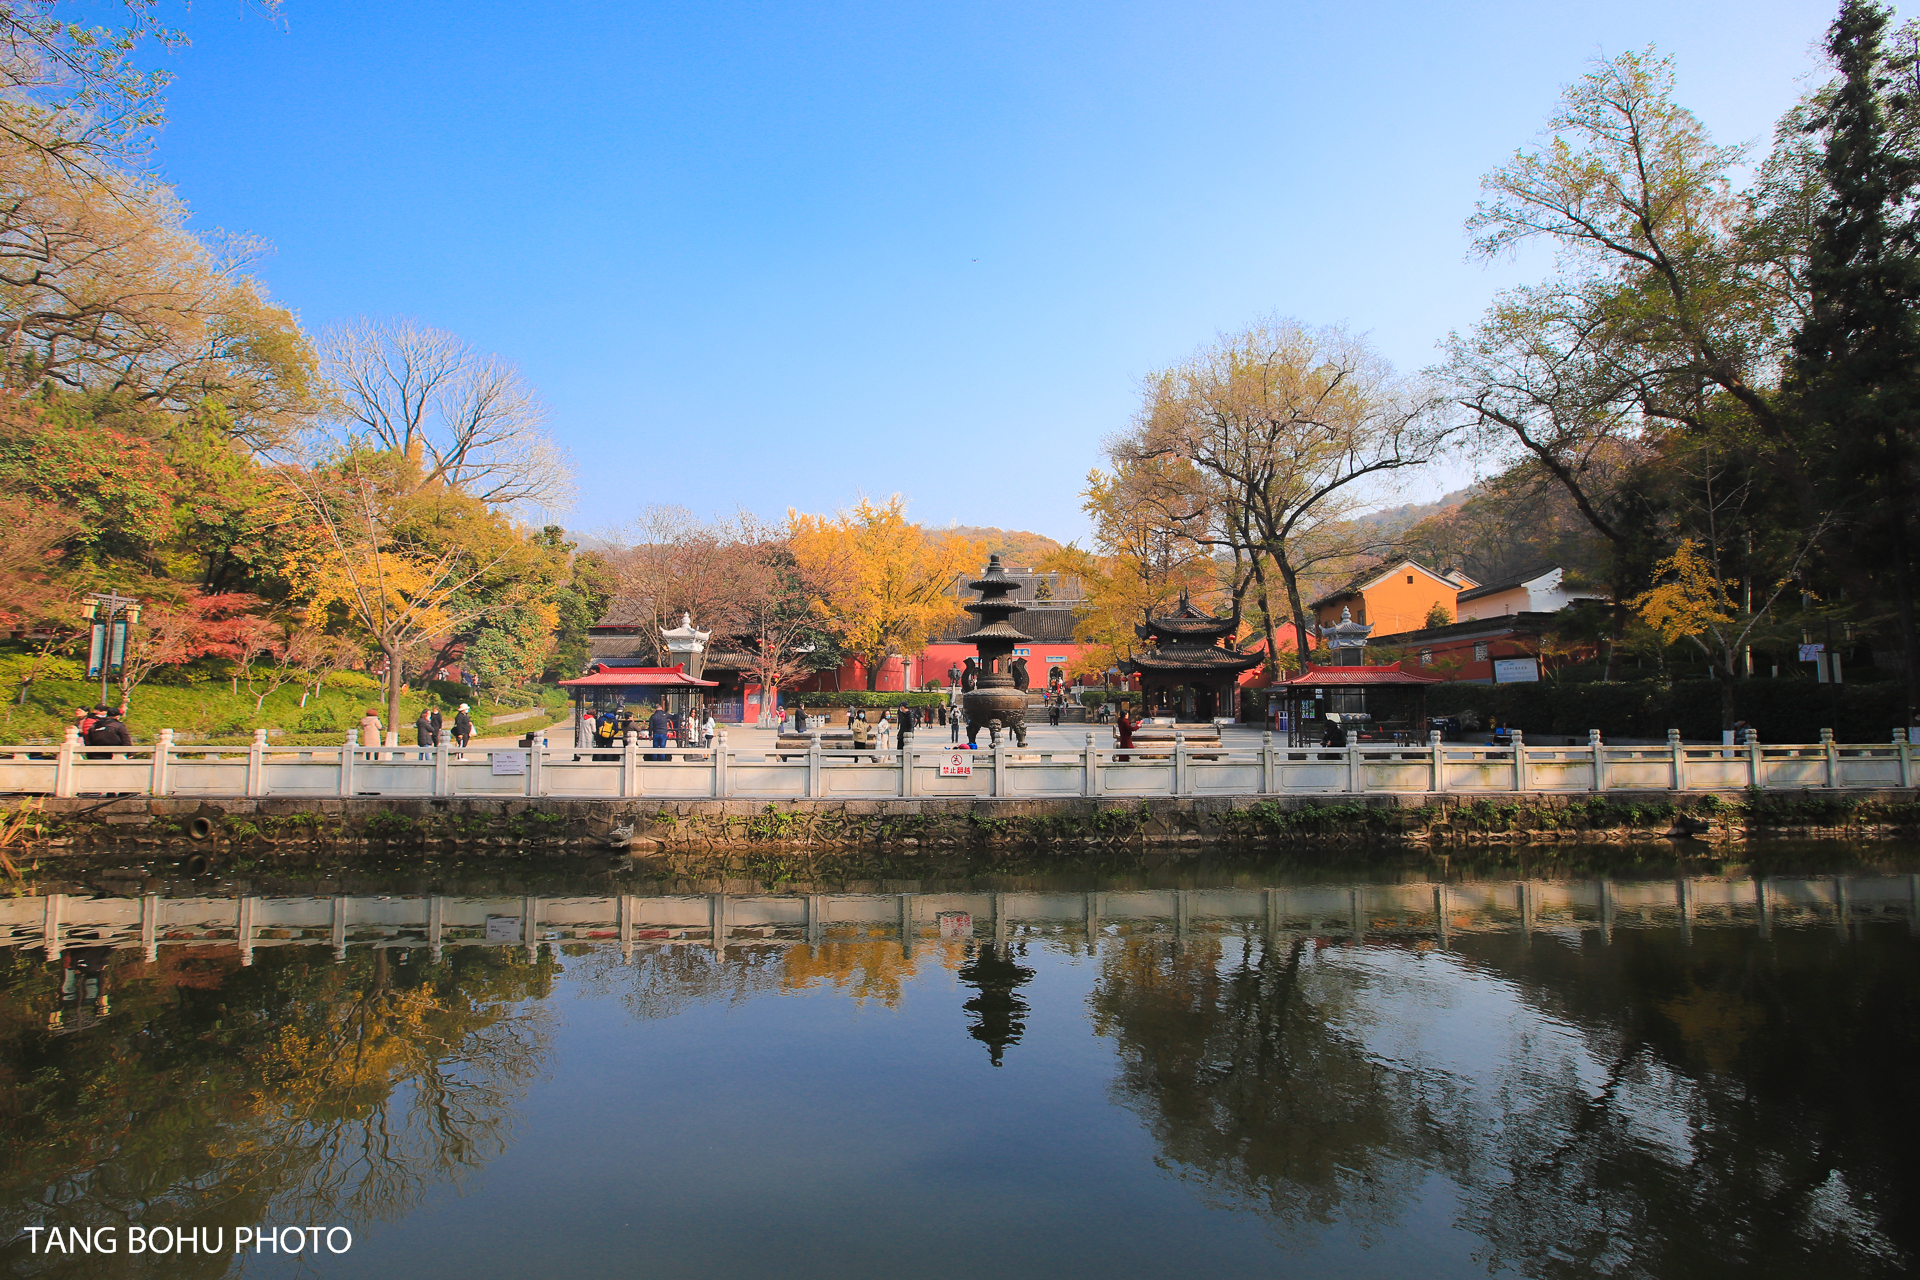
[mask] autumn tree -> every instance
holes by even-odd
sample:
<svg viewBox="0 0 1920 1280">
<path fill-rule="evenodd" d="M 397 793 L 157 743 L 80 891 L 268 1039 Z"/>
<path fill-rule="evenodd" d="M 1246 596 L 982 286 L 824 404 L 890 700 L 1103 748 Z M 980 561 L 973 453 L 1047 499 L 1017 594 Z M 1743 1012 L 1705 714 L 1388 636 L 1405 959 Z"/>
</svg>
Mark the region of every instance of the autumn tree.
<svg viewBox="0 0 1920 1280">
<path fill-rule="evenodd" d="M 644 509 L 621 541 L 627 543 L 605 553 L 614 583 L 607 617 L 612 624 L 632 626 L 658 665 L 667 657 L 659 633 L 678 625 L 684 613 L 699 627 L 723 635 L 731 634 L 742 621 L 743 591 L 739 577 L 752 569 L 758 537 L 750 517 L 743 516 L 730 520 L 701 520 L 683 507 L 658 504 Z"/>
<path fill-rule="evenodd" d="M 881 666 L 889 656 L 917 654 L 946 627 L 963 616 L 956 583 L 962 575 L 981 569 L 983 546 L 952 532 L 932 533 L 907 520 L 905 498 L 896 494 L 880 505 L 863 498 L 853 508 L 825 517 L 789 511 L 787 534 L 795 561 L 813 588 L 813 608 L 844 650 L 864 664 L 868 690 L 876 688 Z"/>
<path fill-rule="evenodd" d="M 1095 468 L 1088 475 L 1081 506 L 1093 523 L 1092 547 L 1070 545 L 1043 557 L 1037 568 L 1079 580 L 1085 603 L 1076 615 L 1075 640 L 1084 647 L 1082 659 L 1090 667 L 1103 671 L 1126 659 L 1138 641 L 1135 628 L 1154 615 L 1170 611 L 1184 594 L 1207 601 L 1218 588 L 1217 567 L 1203 546 L 1168 520 L 1163 499 L 1175 487 L 1166 474 L 1179 464 L 1164 460 L 1122 460 L 1110 472 Z"/>
<path fill-rule="evenodd" d="M 512 609 L 536 604 L 551 583 L 552 561 L 479 499 L 445 485 L 424 486 L 412 461 L 396 454 L 353 451 L 296 478 L 311 519 L 312 539 L 303 573 L 303 599 L 309 625 L 322 625 L 334 609 L 364 634 L 386 661 L 388 722 L 398 724 L 407 660 L 435 639 Z"/>
<path fill-rule="evenodd" d="M 1649 51 L 1603 60 L 1566 91 L 1543 144 L 1521 152 L 1482 179 L 1486 197 L 1469 223 L 1478 253 L 1491 259 L 1532 241 L 1552 246 L 1558 266 L 1548 281 L 1501 294 L 1475 332 L 1452 339 L 1447 371 L 1458 403 L 1495 457 L 1521 458 L 1562 488 L 1608 547 L 1608 575 L 1621 602 L 1649 579 L 1665 550 L 1691 537 L 1720 546 L 1715 558 L 1741 580 L 1775 579 L 1780 563 L 1796 561 L 1808 531 L 1828 526 L 1831 503 L 1818 484 L 1819 451 L 1778 397 L 1778 376 L 1793 328 L 1805 308 L 1805 259 L 1816 178 L 1796 129 L 1788 125 L 1750 190 L 1736 193 L 1734 180 L 1745 151 L 1715 143 L 1697 118 L 1675 101 L 1673 64 Z M 1749 475 L 1738 510 L 1705 491 L 1681 492 L 1689 477 L 1670 468 L 1672 459 L 1707 449 L 1738 464 Z M 1749 543 L 1776 551 L 1771 564 L 1733 565 Z M 1719 513 L 1712 529 L 1689 520 L 1710 508 Z M 1718 462 L 1691 471 L 1694 482 L 1723 470 Z"/>
<path fill-rule="evenodd" d="M 1269 563 L 1277 574 L 1303 665 L 1310 651 L 1301 580 L 1316 567 L 1351 559 L 1365 547 L 1365 531 L 1347 519 L 1400 473 L 1431 461 L 1447 437 L 1429 389 L 1399 377 L 1363 341 L 1337 328 L 1312 329 L 1292 321 L 1271 320 L 1214 341 L 1186 361 L 1150 376 L 1133 429 L 1108 445 L 1111 456 L 1133 462 L 1162 461 L 1191 468 L 1198 482 L 1193 519 L 1213 531 L 1203 536 L 1242 557 L 1261 598 L 1269 654 L 1277 647 L 1265 578 Z"/>
<path fill-rule="evenodd" d="M 761 688 L 760 726 L 773 724 L 781 688 L 839 656 L 811 604 L 818 596 L 788 541 L 776 531 L 755 524 L 749 527 L 746 554 L 740 559 L 736 583 L 738 590 L 738 618 L 733 631 L 746 656 L 746 675 Z"/>
<path fill-rule="evenodd" d="M 1699 543 L 1689 538 L 1656 567 L 1655 585 L 1626 602 L 1666 646 L 1685 640 L 1706 658 L 1722 688 L 1722 730 L 1736 727 L 1734 682 L 1742 673 L 1740 659 L 1791 585 L 1799 566 L 1797 560 L 1778 580 L 1756 583 L 1736 579 Z M 1811 548 L 1811 538 L 1803 546 L 1803 554 Z"/>
<path fill-rule="evenodd" d="M 129 627 L 124 660 L 119 679 L 122 701 L 129 701 L 133 692 L 157 667 L 180 665 L 206 656 L 239 660 L 251 637 L 258 634 L 258 620 L 249 614 L 263 601 L 245 593 L 204 594 L 189 590 L 178 599 L 150 598 L 142 606 L 138 622 Z"/>
</svg>

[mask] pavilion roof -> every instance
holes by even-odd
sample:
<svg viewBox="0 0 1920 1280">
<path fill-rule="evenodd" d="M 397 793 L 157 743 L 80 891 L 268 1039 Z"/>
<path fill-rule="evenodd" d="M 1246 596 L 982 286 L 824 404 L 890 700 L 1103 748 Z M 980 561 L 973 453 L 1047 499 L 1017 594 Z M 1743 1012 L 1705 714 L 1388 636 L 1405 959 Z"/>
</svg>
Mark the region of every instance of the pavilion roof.
<svg viewBox="0 0 1920 1280">
<path fill-rule="evenodd" d="M 1136 652 L 1117 666 L 1124 672 L 1189 672 L 1230 673 L 1248 670 L 1264 661 L 1260 653 L 1244 654 L 1216 646 L 1176 642 L 1163 642 L 1151 648 Z"/>
<path fill-rule="evenodd" d="M 1200 639 L 1216 639 L 1224 636 L 1236 626 L 1231 617 L 1223 618 L 1208 614 L 1193 606 L 1187 595 L 1183 592 L 1179 607 L 1171 614 L 1150 617 L 1144 625 L 1136 624 L 1134 633 L 1142 639 L 1162 637 L 1176 641 Z"/>
<path fill-rule="evenodd" d="M 598 663 L 590 673 L 582 677 L 558 682 L 562 687 L 587 688 L 643 686 L 691 687 L 710 688 L 718 687 L 718 682 L 699 679 L 686 675 L 683 663 L 670 667 L 615 667 Z"/>
</svg>

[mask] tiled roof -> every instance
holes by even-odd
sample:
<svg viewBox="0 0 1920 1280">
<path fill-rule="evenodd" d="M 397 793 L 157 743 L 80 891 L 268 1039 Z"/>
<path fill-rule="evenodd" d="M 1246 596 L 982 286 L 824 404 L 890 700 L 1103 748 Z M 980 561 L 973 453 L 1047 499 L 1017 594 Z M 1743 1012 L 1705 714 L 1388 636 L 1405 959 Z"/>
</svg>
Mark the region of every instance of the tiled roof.
<svg viewBox="0 0 1920 1280">
<path fill-rule="evenodd" d="M 1161 644 L 1135 653 L 1130 659 L 1119 664 L 1121 670 L 1131 672 L 1170 671 L 1238 672 L 1251 669 L 1262 661 L 1261 654 L 1242 654 L 1219 647 L 1175 642 Z"/>
<path fill-rule="evenodd" d="M 1418 676 L 1403 671 L 1398 663 L 1389 665 L 1371 666 L 1310 666 L 1301 675 L 1278 683 L 1295 687 L 1356 686 L 1413 686 L 1441 683 L 1443 678 Z"/>
<path fill-rule="evenodd" d="M 682 667 L 613 667 L 601 666 L 586 676 L 558 682 L 563 687 L 630 687 L 635 686 L 718 687 L 718 682 L 696 679 L 687 675 Z"/>
</svg>

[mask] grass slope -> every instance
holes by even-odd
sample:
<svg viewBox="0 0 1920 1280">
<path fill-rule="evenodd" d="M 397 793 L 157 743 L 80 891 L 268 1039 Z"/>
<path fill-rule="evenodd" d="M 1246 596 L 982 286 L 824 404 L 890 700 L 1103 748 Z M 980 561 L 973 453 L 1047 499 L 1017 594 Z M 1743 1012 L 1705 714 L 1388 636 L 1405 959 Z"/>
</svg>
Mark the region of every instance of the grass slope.
<svg viewBox="0 0 1920 1280">
<path fill-rule="evenodd" d="M 273 743 L 284 745 L 333 745 L 356 728 L 367 707 L 379 707 L 384 722 L 384 696 L 369 676 L 353 674 L 333 681 L 302 708 L 298 686 L 284 688 L 267 697 L 256 714 L 254 696 L 242 688 L 236 695 L 228 682 L 212 680 L 187 684 L 144 683 L 133 691 L 127 721 L 137 741 L 151 742 L 161 727 L 174 728 L 177 741 L 202 743 L 249 739 L 256 728 L 266 728 Z M 412 741 L 411 723 L 423 706 L 440 705 L 449 721 L 458 701 L 469 700 L 478 733 L 489 736 L 521 733 L 544 727 L 563 714 L 568 704 L 563 690 L 546 686 L 500 693 L 498 702 L 490 694 L 462 698 L 457 686 L 436 684 L 431 692 L 409 690 L 403 699 L 403 740 Z M 0 710 L 0 739 L 10 744 L 59 741 L 77 706 L 99 702 L 99 684 L 82 680 L 42 679 L 31 686 L 24 706 L 8 701 Z M 536 715 L 489 730 L 490 717 L 531 708 L 538 709 Z M 118 701 L 118 688 L 109 685 L 109 701 Z"/>
</svg>

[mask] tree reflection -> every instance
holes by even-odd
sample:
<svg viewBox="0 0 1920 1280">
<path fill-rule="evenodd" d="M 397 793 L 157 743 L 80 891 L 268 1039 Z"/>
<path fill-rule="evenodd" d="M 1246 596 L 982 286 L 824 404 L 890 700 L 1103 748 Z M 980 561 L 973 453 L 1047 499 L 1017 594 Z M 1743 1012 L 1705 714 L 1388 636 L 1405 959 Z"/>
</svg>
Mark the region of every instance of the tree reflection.
<svg viewBox="0 0 1920 1280">
<path fill-rule="evenodd" d="M 951 970 L 959 968 L 965 949 L 962 943 L 919 944 L 909 954 L 896 939 L 855 937 L 812 944 L 733 943 L 720 956 L 707 946 L 668 946 L 638 949 L 629 961 L 608 947 L 584 956 L 575 974 L 586 992 L 616 997 L 632 1017 L 647 1019 L 668 1018 L 702 1003 L 735 1004 L 763 995 L 831 987 L 859 1004 L 876 1003 L 891 1008 L 900 1005 L 907 985 L 931 962 Z"/>
<path fill-rule="evenodd" d="M 1309 1225 L 1338 1222 L 1372 1237 L 1416 1202 L 1435 1173 L 1453 1181 L 1458 1224 L 1483 1241 L 1476 1258 L 1489 1269 L 1533 1276 L 1897 1275 L 1911 1270 L 1920 1233 L 1920 1102 L 1903 1086 L 1920 1041 L 1910 939 L 1854 940 L 1785 932 L 1770 944 L 1731 928 L 1683 943 L 1677 929 L 1619 932 L 1612 946 L 1490 935 L 1463 941 L 1465 955 L 1212 937 L 1119 936 L 1104 945 L 1091 1007 L 1096 1029 L 1113 1038 L 1121 1065 L 1115 1095 L 1148 1123 L 1167 1169 L 1202 1186 L 1212 1203 L 1259 1212 L 1284 1235 L 1305 1243 Z"/>
<path fill-rule="evenodd" d="M 1029 1006 L 1018 990 L 1034 978 L 1036 971 L 1016 962 L 1014 946 L 1001 947 L 991 942 L 980 944 L 958 971 L 959 979 L 978 993 L 962 1005 L 970 1017 L 969 1036 L 986 1044 L 992 1064 L 1000 1068 L 1006 1047 L 1021 1041 Z M 1016 954 L 1025 955 L 1023 943 Z"/>
<path fill-rule="evenodd" d="M 1557 1050 L 1514 1058 L 1499 1083 L 1505 1110 L 1463 1168 L 1464 1220 L 1487 1241 L 1486 1261 L 1536 1275 L 1670 1276 L 1723 1273 L 1838 1276 L 1910 1274 L 1920 1248 L 1919 1101 L 1906 1086 L 1920 1037 L 1911 940 L 1888 937 L 1841 942 L 1822 931 L 1783 931 L 1770 943 L 1743 930 L 1697 931 L 1690 945 L 1673 930 L 1618 933 L 1612 945 L 1520 947 L 1509 939 L 1478 939 L 1469 947 L 1478 964 L 1515 982 L 1527 1000 L 1579 1034 Z"/>
<path fill-rule="evenodd" d="M 419 951 L 357 950 L 343 964 L 312 948 L 263 949 L 255 966 L 241 969 L 231 949 L 168 948 L 157 966 L 121 953 L 109 966 L 115 1012 L 76 1034 L 61 1034 L 49 1014 L 59 1004 L 59 970 L 15 951 L 0 959 L 1 1138 L 9 1157 L 0 1173 L 0 1234 L 12 1239 L 22 1225 L 233 1225 L 275 1222 L 356 1224 L 400 1217 L 434 1186 L 458 1181 L 504 1148 L 513 1105 L 538 1071 L 547 1037 L 536 1000 L 548 993 L 555 965 L 507 949 L 461 948 L 437 964 Z M 222 1274 L 232 1259 L 144 1258 L 123 1253 L 112 1257 L 10 1256 L 16 1274 L 136 1275 L 149 1265 L 171 1275 Z"/>
<path fill-rule="evenodd" d="M 1099 981 L 1090 999 L 1095 1028 L 1115 1040 L 1122 1065 L 1115 1094 L 1148 1122 L 1168 1166 L 1205 1187 L 1209 1200 L 1226 1207 L 1257 1209 L 1283 1230 L 1340 1220 L 1372 1233 L 1392 1220 L 1408 1202 L 1421 1175 L 1416 1163 L 1428 1148 L 1426 1107 L 1410 1084 L 1377 1062 L 1356 1037 L 1338 1028 L 1338 1015 L 1358 1000 L 1354 975 L 1334 966 L 1311 964 L 1308 942 L 1298 939 L 1277 946 L 1248 941 L 1228 964 L 1217 936 L 1179 942 L 1163 936 L 1137 935 L 1111 939 L 1102 954 Z"/>
</svg>

